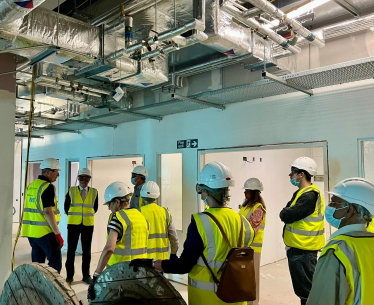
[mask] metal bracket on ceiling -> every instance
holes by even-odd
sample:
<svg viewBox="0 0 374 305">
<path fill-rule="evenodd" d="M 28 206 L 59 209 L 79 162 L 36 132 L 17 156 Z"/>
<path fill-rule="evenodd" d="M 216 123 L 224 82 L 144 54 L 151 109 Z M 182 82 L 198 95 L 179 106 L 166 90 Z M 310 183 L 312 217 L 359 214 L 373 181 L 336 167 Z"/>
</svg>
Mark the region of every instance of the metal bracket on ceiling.
<svg viewBox="0 0 374 305">
<path fill-rule="evenodd" d="M 265 71 L 263 71 L 262 74 L 262 78 L 270 80 L 276 82 L 285 86 L 289 87 L 307 94 L 311 96 L 314 94 L 312 90 L 308 89 L 305 88 L 288 82 L 282 78 Z"/>
<path fill-rule="evenodd" d="M 59 47 L 50 47 L 40 53 L 36 56 L 30 60 L 29 66 L 32 66 L 44 60 L 50 56 L 57 53 L 60 49 Z"/>
<path fill-rule="evenodd" d="M 79 134 L 82 133 L 78 130 L 74 130 L 58 128 L 46 126 L 47 127 L 34 127 L 32 128 L 36 131 L 44 130 L 48 130 L 62 132 L 66 132 Z"/>
<path fill-rule="evenodd" d="M 334 0 L 334 2 L 340 6 L 351 14 L 355 17 L 360 17 L 360 14 L 357 9 L 345 0 Z"/>
<path fill-rule="evenodd" d="M 148 119 L 152 119 L 160 121 L 162 120 L 162 117 L 160 116 L 155 116 L 144 114 L 139 113 L 130 111 L 128 110 L 112 110 L 112 112 L 122 114 L 126 114 L 136 116 L 142 117 Z"/>
<path fill-rule="evenodd" d="M 203 105 L 210 107 L 213 107 L 219 109 L 224 110 L 227 108 L 223 105 L 201 100 L 197 99 L 190 98 L 182 96 L 176 94 L 172 94 L 171 97 L 175 99 L 181 100 L 193 103 L 195 103 Z"/>
<path fill-rule="evenodd" d="M 28 137 L 28 134 L 18 133 L 17 133 L 16 132 L 15 137 L 26 137 L 24 138 Z M 31 138 L 45 139 L 43 138 L 45 137 L 41 136 L 35 135 L 31 135 Z"/>
</svg>

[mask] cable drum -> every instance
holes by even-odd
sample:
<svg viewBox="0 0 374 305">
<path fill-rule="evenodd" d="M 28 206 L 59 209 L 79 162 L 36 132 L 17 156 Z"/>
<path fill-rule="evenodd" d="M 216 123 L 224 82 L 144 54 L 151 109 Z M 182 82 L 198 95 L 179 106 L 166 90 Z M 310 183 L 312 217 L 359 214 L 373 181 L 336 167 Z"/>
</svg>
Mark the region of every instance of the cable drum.
<svg viewBox="0 0 374 305">
<path fill-rule="evenodd" d="M 123 262 L 108 267 L 99 277 L 95 285 L 95 290 L 96 296 L 95 300 L 89 300 L 91 305 L 106 304 L 114 304 L 161 305 L 187 305 L 182 297 L 170 282 L 159 272 L 153 269 L 139 267 L 138 271 L 134 271 L 132 267 L 129 267 L 129 262 Z"/>
</svg>

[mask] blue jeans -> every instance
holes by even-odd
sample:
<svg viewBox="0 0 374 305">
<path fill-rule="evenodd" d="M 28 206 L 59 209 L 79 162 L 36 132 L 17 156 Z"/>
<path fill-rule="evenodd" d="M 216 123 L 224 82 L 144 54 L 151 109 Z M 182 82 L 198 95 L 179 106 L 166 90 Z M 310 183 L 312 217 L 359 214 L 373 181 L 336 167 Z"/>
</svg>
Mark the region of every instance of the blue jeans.
<svg viewBox="0 0 374 305">
<path fill-rule="evenodd" d="M 60 274 L 62 267 L 62 259 L 60 245 L 54 233 L 50 233 L 40 238 L 34 238 L 28 237 L 29 242 L 32 249 L 31 258 L 32 256 L 32 262 L 45 263 L 45 259 L 48 258 L 48 265 L 53 268 Z"/>
<path fill-rule="evenodd" d="M 299 297 L 301 301 L 301 305 L 305 305 L 307 301 L 310 291 L 312 287 L 312 282 L 317 262 L 317 251 L 302 250 L 300 249 L 292 248 L 287 251 L 288 263 L 291 277 L 295 294 Z"/>
</svg>

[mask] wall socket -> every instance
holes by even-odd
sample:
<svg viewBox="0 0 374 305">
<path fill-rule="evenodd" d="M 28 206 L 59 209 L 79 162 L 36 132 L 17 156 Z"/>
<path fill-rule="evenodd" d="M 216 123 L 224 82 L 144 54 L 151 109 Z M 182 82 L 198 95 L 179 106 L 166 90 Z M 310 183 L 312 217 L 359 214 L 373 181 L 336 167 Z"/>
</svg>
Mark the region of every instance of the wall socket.
<svg viewBox="0 0 374 305">
<path fill-rule="evenodd" d="M 136 161 L 132 161 L 132 164 L 135 165 L 136 165 Z"/>
</svg>

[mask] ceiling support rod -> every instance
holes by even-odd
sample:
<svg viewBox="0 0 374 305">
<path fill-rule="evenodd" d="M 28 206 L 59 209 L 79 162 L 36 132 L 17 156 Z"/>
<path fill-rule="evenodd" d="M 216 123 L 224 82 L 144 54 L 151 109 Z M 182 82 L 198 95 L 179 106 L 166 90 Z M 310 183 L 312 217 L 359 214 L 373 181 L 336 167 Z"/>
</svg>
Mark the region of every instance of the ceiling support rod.
<svg viewBox="0 0 374 305">
<path fill-rule="evenodd" d="M 289 83 L 285 80 L 280 77 L 277 76 L 265 71 L 262 72 L 262 76 L 264 79 L 268 79 L 283 85 L 302 92 L 311 96 L 314 94 L 312 90 L 293 84 Z"/>
<path fill-rule="evenodd" d="M 200 104 L 205 106 L 212 107 L 223 110 L 224 110 L 227 108 L 223 105 L 201 100 L 197 99 L 190 98 L 182 96 L 176 94 L 172 94 L 171 97 L 175 99 L 181 100 L 193 103 Z"/>
</svg>

